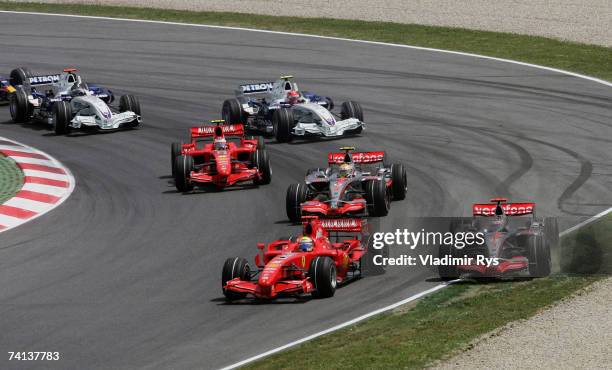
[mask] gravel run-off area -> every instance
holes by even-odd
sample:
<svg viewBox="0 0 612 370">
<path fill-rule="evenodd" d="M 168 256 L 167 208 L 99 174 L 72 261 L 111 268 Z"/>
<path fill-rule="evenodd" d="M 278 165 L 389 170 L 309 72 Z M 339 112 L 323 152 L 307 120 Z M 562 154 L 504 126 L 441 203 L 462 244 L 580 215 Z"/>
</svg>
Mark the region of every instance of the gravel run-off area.
<svg viewBox="0 0 612 370">
<path fill-rule="evenodd" d="M 471 348 L 435 368 L 439 370 L 456 369 L 592 369 L 612 369 L 612 278 L 608 278 L 590 286 L 573 296 L 527 320 L 512 323 L 481 338 L 470 346 Z"/>
<path fill-rule="evenodd" d="M 543 36 L 612 47 L 612 0 L 467 0 L 463 1 L 449 0 L 421 0 L 417 1 L 391 0 L 370 1 L 362 0 L 315 0 L 298 2 L 285 0 L 42 0 L 41 3 L 71 3 L 121 5 L 204 11 L 222 11 L 287 16 L 320 17 L 368 20 L 456 27 Z M 15 2 L 30 2 L 35 0 L 17 1 Z"/>
</svg>

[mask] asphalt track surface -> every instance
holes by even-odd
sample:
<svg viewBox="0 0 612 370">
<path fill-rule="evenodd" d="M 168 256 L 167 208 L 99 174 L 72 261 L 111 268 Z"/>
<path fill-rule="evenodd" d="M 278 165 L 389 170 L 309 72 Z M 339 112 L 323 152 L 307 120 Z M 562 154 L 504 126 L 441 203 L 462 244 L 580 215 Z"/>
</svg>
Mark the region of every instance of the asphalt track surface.
<svg viewBox="0 0 612 370">
<path fill-rule="evenodd" d="M 409 195 L 382 222 L 381 228 L 418 225 L 411 217 L 469 215 L 471 204 L 497 194 L 537 202 L 540 215 L 578 218 L 593 215 L 612 205 L 612 90 L 605 86 L 562 74 L 473 57 L 339 41 L 241 31 L 28 15 L 0 14 L 0 69 L 7 72 L 17 65 L 27 65 L 35 71 L 53 72 L 66 65 L 77 65 L 90 82 L 102 83 L 119 93 L 134 93 L 141 99 L 145 126 L 138 130 L 109 134 L 56 137 L 42 126 L 10 124 L 8 108 L 0 108 L 0 134 L 43 150 L 69 166 L 77 181 L 75 192 L 63 205 L 47 215 L 0 236 L 0 367 L 113 368 L 213 368 L 227 365 L 381 307 L 438 284 L 431 270 L 402 268 L 362 279 L 338 290 L 334 299 L 260 304 L 224 305 L 220 287 L 220 269 L 228 256 L 253 257 L 256 242 L 268 241 L 296 230 L 284 222 L 284 192 L 289 183 L 301 180 L 307 168 L 323 165 L 327 152 L 348 144 L 364 149 L 385 149 L 392 158 L 403 162 L 409 170 Z M 240 82 L 272 79 L 287 72 L 297 76 L 302 88 L 331 96 L 339 103 L 350 98 L 363 103 L 369 130 L 358 138 L 289 144 L 268 143 L 274 172 L 272 184 L 261 188 L 187 195 L 177 193 L 170 181 L 169 142 L 186 137 L 188 127 L 219 115 L 221 103 Z M 57 363 L 8 363 L 7 351 L 61 351 L 62 360 Z"/>
</svg>

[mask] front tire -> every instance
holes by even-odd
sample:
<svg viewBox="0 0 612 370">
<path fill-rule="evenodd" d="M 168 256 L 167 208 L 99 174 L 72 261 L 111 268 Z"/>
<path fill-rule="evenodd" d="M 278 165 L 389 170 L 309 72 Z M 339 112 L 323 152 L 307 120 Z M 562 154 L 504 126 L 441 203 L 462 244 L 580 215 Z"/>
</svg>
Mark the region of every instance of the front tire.
<svg viewBox="0 0 612 370">
<path fill-rule="evenodd" d="M 394 201 L 395 200 L 401 200 L 405 199 L 407 191 L 407 174 L 405 169 L 402 164 L 393 164 L 391 168 L 392 185 L 391 188 Z"/>
<path fill-rule="evenodd" d="M 301 222 L 301 204 L 307 200 L 307 192 L 306 185 L 299 183 L 295 183 L 297 184 L 292 184 L 288 187 L 286 195 L 286 210 L 287 216 L 291 222 L 296 223 Z"/>
<path fill-rule="evenodd" d="M 232 280 L 236 278 L 240 278 L 240 280 L 246 281 L 250 281 L 250 267 L 245 258 L 228 258 L 225 262 L 222 271 L 222 287 L 223 293 L 227 300 L 231 301 L 243 298 L 246 296 L 246 293 L 242 293 L 230 291 L 224 288 L 228 281 Z"/>
<path fill-rule="evenodd" d="M 243 117 L 241 105 L 239 99 L 228 99 L 224 101 L 222 108 L 222 117 L 226 124 L 236 124 L 243 123 Z"/>
<path fill-rule="evenodd" d="M 376 179 L 377 180 L 368 181 L 366 184 L 366 197 L 368 212 L 370 216 L 379 217 L 385 216 L 388 214 L 390 207 L 390 201 L 389 197 L 384 180 Z"/>
<path fill-rule="evenodd" d="M 172 172 L 173 176 L 174 176 L 176 169 L 176 160 L 175 162 L 176 157 L 182 154 L 182 143 L 177 142 L 173 142 L 171 145 L 171 162 Z"/>
<path fill-rule="evenodd" d="M 175 158 L 175 171 L 174 175 L 175 185 L 178 191 L 183 192 L 188 192 L 194 189 L 194 185 L 190 182 L 189 178 L 194 165 L 192 156 L 187 155 L 180 155 Z"/>
<path fill-rule="evenodd" d="M 309 269 L 309 276 L 315 288 L 312 294 L 314 298 L 328 298 L 334 295 L 337 285 L 337 274 L 335 262 L 330 257 L 324 256 L 316 256 L 311 262 Z"/>
<path fill-rule="evenodd" d="M 460 273 L 457 265 L 450 264 L 446 265 L 440 264 L 438 267 L 438 274 L 442 280 L 451 280 L 456 279 L 460 277 Z M 439 246 L 439 253 L 438 257 L 442 258 L 449 255 L 453 258 L 456 254 L 456 249 L 454 245 L 449 245 L 443 244 Z"/>
<path fill-rule="evenodd" d="M 64 101 L 60 101 L 55 103 L 53 107 L 54 117 L 54 128 L 56 135 L 64 135 L 70 133 L 70 122 L 72 119 L 72 108 L 70 103 Z"/>
<path fill-rule="evenodd" d="M 279 108 L 273 112 L 273 123 L 274 133 L 277 140 L 280 143 L 292 141 L 293 137 L 292 131 L 295 126 L 295 122 L 293 116 L 293 112 L 286 108 Z"/>
<path fill-rule="evenodd" d="M 259 172 L 260 172 L 261 176 L 260 178 L 256 178 L 254 181 L 256 185 L 266 185 L 271 182 L 272 172 L 269 157 L 266 150 L 261 149 L 257 149 L 253 154 L 255 157 L 255 163 Z"/>
<path fill-rule="evenodd" d="M 12 120 L 16 123 L 25 123 L 29 118 L 29 114 L 30 110 L 29 108 L 29 104 L 26 92 L 22 89 L 18 88 L 15 92 L 10 95 L 10 104 L 9 108 Z"/>
<path fill-rule="evenodd" d="M 355 118 L 362 122 L 363 122 L 363 111 L 361 106 L 359 103 L 352 101 L 348 101 L 343 103 L 342 102 L 341 111 L 341 119 L 344 120 L 351 118 Z"/>
</svg>

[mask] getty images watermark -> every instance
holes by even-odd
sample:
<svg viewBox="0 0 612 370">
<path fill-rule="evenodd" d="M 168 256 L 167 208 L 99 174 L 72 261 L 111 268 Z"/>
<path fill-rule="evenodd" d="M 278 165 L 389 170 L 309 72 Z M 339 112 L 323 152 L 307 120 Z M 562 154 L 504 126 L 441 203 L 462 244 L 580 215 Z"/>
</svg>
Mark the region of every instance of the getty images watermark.
<svg viewBox="0 0 612 370">
<path fill-rule="evenodd" d="M 377 232 L 373 234 L 373 240 L 372 247 L 377 250 L 392 246 L 402 246 L 413 250 L 421 246 L 430 247 L 428 246 L 438 247 L 442 245 L 451 246 L 459 250 L 463 249 L 467 246 L 481 246 L 486 243 L 485 234 L 481 232 L 428 232 L 423 229 L 419 231 L 410 231 L 407 229 L 398 229 L 394 232 Z M 418 256 L 406 255 L 402 255 L 398 257 L 385 257 L 381 255 L 375 255 L 372 262 L 376 265 L 382 265 L 413 266 L 418 264 L 438 266 L 441 265 L 468 265 L 474 262 L 488 266 L 494 266 L 499 263 L 497 258 L 487 258 L 484 256 L 469 257 L 465 255 L 461 257 L 455 257 L 450 255 L 435 257 L 428 254 L 422 254 Z"/>
</svg>

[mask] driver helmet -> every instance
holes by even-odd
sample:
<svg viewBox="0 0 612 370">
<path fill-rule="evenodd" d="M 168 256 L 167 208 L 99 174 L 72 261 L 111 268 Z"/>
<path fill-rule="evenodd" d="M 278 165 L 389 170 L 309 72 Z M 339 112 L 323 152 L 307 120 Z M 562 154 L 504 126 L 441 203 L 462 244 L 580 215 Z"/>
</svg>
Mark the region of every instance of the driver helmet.
<svg viewBox="0 0 612 370">
<path fill-rule="evenodd" d="M 214 150 L 225 150 L 227 147 L 227 143 L 225 138 L 221 137 L 222 138 L 219 138 L 214 141 Z"/>
<path fill-rule="evenodd" d="M 314 243 L 312 238 L 311 238 L 307 236 L 304 236 L 300 238 L 299 242 L 298 247 L 301 252 L 309 252 L 313 250 Z"/>
<path fill-rule="evenodd" d="M 300 96 L 298 92 L 296 90 L 292 90 L 287 93 L 287 102 L 290 104 L 297 104 Z"/>
<path fill-rule="evenodd" d="M 339 167 L 339 176 L 342 177 L 349 177 L 353 176 L 354 172 L 354 166 L 350 163 L 342 163 Z"/>
</svg>

